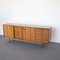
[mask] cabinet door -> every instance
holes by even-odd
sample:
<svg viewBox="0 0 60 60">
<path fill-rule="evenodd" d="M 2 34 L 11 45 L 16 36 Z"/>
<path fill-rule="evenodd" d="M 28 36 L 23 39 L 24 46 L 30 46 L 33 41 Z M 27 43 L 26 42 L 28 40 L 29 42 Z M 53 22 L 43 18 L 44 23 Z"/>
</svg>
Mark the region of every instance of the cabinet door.
<svg viewBox="0 0 60 60">
<path fill-rule="evenodd" d="M 22 32 L 23 30 L 23 40 L 26 40 L 26 28 L 24 26 Z"/>
<path fill-rule="evenodd" d="M 14 36 L 13 30 L 13 26 L 7 25 L 3 25 L 4 37 L 11 38 L 15 37 Z"/>
<path fill-rule="evenodd" d="M 49 29 L 43 29 L 43 43 L 48 43 L 49 41 Z"/>
<path fill-rule="evenodd" d="M 30 27 L 26 27 L 26 32 L 25 30 L 26 34 L 26 41 L 31 41 L 31 32 L 30 34 L 31 28 Z"/>
<path fill-rule="evenodd" d="M 38 43 L 42 43 L 42 29 L 38 28 L 36 28 L 36 40 L 34 40 Z"/>
<path fill-rule="evenodd" d="M 23 40 L 22 39 L 22 27 L 18 26 L 14 26 L 14 38 L 19 39 Z"/>
<path fill-rule="evenodd" d="M 19 27 L 19 39 L 23 40 L 23 28 L 21 27 Z"/>
<path fill-rule="evenodd" d="M 35 42 L 35 28 L 31 28 L 31 41 L 34 42 Z"/>
<path fill-rule="evenodd" d="M 7 25 L 3 25 L 3 29 L 4 37 L 8 37 L 8 26 Z"/>
</svg>

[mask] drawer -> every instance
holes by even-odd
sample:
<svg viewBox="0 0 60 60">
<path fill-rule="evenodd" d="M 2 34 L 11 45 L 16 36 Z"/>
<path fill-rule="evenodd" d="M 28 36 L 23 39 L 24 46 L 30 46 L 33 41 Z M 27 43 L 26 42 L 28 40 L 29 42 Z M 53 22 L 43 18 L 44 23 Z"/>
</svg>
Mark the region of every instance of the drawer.
<svg viewBox="0 0 60 60">
<path fill-rule="evenodd" d="M 22 27 L 23 30 L 26 30 L 26 27 Z"/>
<path fill-rule="evenodd" d="M 38 28 L 36 30 L 36 34 L 41 34 L 42 33 L 42 29 Z"/>
<path fill-rule="evenodd" d="M 42 30 L 42 28 L 36 28 L 37 33 L 38 32 Z"/>
<path fill-rule="evenodd" d="M 41 37 L 37 37 L 36 40 L 41 40 Z"/>
<path fill-rule="evenodd" d="M 39 34 L 43 31 L 36 31 L 36 34 Z"/>
</svg>

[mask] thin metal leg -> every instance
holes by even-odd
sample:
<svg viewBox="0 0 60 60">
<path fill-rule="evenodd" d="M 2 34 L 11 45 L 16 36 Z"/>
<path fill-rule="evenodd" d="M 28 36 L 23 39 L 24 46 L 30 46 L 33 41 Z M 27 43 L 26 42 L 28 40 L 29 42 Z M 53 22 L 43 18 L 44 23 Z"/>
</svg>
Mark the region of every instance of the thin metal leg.
<svg viewBox="0 0 60 60">
<path fill-rule="evenodd" d="M 10 38 L 9 40 L 9 44 L 11 42 Z"/>
<path fill-rule="evenodd" d="M 41 48 L 44 48 L 45 46 L 45 44 L 41 44 Z"/>
</svg>

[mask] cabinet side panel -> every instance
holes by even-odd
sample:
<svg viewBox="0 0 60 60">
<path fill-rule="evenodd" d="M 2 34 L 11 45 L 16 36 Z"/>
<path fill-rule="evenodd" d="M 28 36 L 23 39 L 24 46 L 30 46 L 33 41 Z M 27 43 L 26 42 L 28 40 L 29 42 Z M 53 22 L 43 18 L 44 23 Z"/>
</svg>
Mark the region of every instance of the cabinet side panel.
<svg viewBox="0 0 60 60">
<path fill-rule="evenodd" d="M 13 38 L 14 34 L 13 36 L 13 26 L 7 25 L 3 25 L 3 27 L 4 37 L 9 38 Z"/>
<path fill-rule="evenodd" d="M 8 26 L 7 25 L 3 25 L 3 29 L 4 37 L 8 38 Z"/>
</svg>

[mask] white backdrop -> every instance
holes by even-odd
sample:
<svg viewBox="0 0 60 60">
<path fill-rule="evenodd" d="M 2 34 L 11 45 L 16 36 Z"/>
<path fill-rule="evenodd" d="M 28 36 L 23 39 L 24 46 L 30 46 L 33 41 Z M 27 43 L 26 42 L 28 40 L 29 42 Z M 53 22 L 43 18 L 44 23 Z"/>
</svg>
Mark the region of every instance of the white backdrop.
<svg viewBox="0 0 60 60">
<path fill-rule="evenodd" d="M 3 33 L 3 29 L 2 25 L 5 23 L 19 23 L 30 24 L 34 24 L 37 25 L 35 24 L 39 25 L 43 25 L 52 26 L 53 30 L 52 28 L 52 37 L 51 41 L 54 42 L 59 42 L 60 44 L 60 0 L 0 0 L 0 35 L 4 34 Z"/>
</svg>

